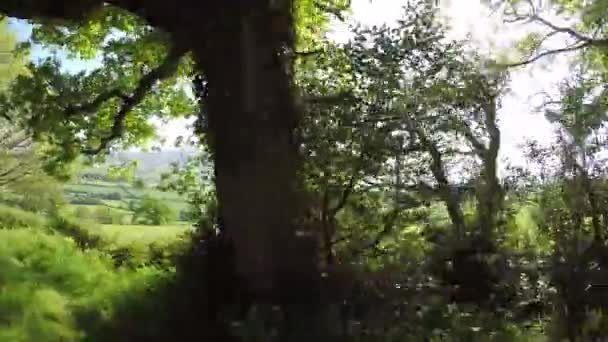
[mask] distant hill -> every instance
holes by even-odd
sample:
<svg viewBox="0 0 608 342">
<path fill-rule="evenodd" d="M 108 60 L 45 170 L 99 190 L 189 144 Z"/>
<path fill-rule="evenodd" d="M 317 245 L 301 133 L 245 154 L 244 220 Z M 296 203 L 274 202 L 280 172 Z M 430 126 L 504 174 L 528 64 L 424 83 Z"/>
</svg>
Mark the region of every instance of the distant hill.
<svg viewBox="0 0 608 342">
<path fill-rule="evenodd" d="M 187 162 L 189 158 L 196 156 L 198 154 L 198 150 L 191 148 L 185 149 L 166 149 L 158 151 L 145 152 L 143 151 L 123 151 L 111 153 L 106 159 L 105 164 L 83 170 L 82 173 L 87 173 L 106 174 L 108 166 L 119 165 L 134 161 L 138 161 L 139 165 L 136 173 L 136 177 L 140 178 L 149 183 L 154 183 L 158 182 L 161 174 L 169 169 L 172 163 L 177 162 L 181 164 Z"/>
</svg>

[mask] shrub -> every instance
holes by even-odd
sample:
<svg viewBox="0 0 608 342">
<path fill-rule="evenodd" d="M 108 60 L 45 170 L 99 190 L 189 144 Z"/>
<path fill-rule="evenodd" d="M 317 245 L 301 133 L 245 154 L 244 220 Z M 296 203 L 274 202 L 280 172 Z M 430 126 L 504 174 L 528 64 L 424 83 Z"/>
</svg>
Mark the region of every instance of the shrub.
<svg viewBox="0 0 608 342">
<path fill-rule="evenodd" d="M 57 216 L 53 218 L 50 225 L 53 230 L 65 236 L 72 238 L 80 249 L 97 248 L 101 248 L 104 243 L 101 237 L 90 232 L 90 230 L 95 224 L 94 222 L 81 219 L 77 220 L 64 215 L 62 216 Z"/>
<path fill-rule="evenodd" d="M 74 215 L 76 218 L 83 219 L 91 219 L 92 217 L 92 212 L 90 209 L 85 206 L 77 206 L 74 211 Z"/>
<path fill-rule="evenodd" d="M 43 212 L 53 214 L 62 206 L 66 203 L 62 185 L 52 178 L 48 176 L 28 176 L 17 182 L 10 185 L 10 189 L 21 196 L 19 204 L 23 209 L 34 212 Z"/>
<path fill-rule="evenodd" d="M 33 341 L 58 342 L 103 341 L 115 341 L 128 336 L 118 335 L 127 333 L 131 336 L 149 337 L 156 332 L 148 326 L 158 329 L 164 311 L 161 300 L 155 296 L 149 297 L 145 295 L 161 288 L 169 278 L 170 273 L 150 267 L 143 267 L 136 270 L 118 270 L 114 268 L 112 259 L 102 252 L 93 250 L 82 252 L 70 238 L 28 229 L 0 230 L 0 318 L 0 341 L 22 342 Z M 120 332 L 110 329 L 125 324 L 124 330 Z"/>
<path fill-rule="evenodd" d="M 132 219 L 134 223 L 141 223 L 149 225 L 159 225 L 166 224 L 175 219 L 175 214 L 171 208 L 160 200 L 150 197 L 145 197 L 139 204 L 135 206 L 134 214 Z"/>
<path fill-rule="evenodd" d="M 4 206 L 0 206 L 0 228 L 10 229 L 13 228 L 41 228 L 46 226 L 46 221 L 44 217 L 34 213 L 22 210 L 17 208 L 13 208 Z"/>
<path fill-rule="evenodd" d="M 112 208 L 101 206 L 95 209 L 92 216 L 96 222 L 103 224 L 124 224 L 125 219 L 125 215 L 122 211 L 113 210 Z"/>
</svg>

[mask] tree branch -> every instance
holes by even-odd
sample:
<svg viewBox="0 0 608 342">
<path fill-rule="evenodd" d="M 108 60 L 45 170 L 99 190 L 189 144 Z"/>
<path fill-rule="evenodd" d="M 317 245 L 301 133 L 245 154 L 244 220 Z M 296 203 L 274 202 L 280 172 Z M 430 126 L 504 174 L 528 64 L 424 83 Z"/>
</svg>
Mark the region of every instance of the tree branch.
<svg viewBox="0 0 608 342">
<path fill-rule="evenodd" d="M 519 62 L 500 65 L 504 67 L 517 67 L 527 65 L 545 57 L 561 53 L 575 51 L 589 47 L 599 47 L 608 48 L 608 39 L 595 39 L 584 35 L 571 28 L 558 26 L 545 19 L 537 14 L 533 4 L 529 4 L 532 6 L 532 14 L 527 16 L 517 17 L 515 21 L 526 19 L 530 21 L 539 23 L 553 30 L 545 36 L 540 43 L 539 48 L 546 39 L 558 33 L 563 33 L 569 35 L 577 41 L 572 46 L 556 49 L 546 51 L 526 60 Z"/>
<path fill-rule="evenodd" d="M 317 104 L 334 105 L 341 104 L 348 100 L 354 99 L 353 95 L 349 92 L 342 92 L 337 94 L 324 96 L 305 96 L 302 101 L 307 104 Z"/>
<path fill-rule="evenodd" d="M 323 0 L 318 0 L 313 2 L 316 6 L 323 11 L 324 11 L 333 15 L 341 21 L 344 22 L 347 21 L 341 12 L 340 9 L 334 7 L 328 4 L 323 3 Z"/>
<path fill-rule="evenodd" d="M 328 214 L 329 217 L 333 217 L 342 209 L 343 209 L 346 204 L 348 199 L 354 188 L 355 180 L 357 174 L 356 170 L 350 178 L 349 182 L 345 188 L 342 193 L 342 195 L 339 201 L 336 205 L 335 207 L 329 209 Z"/>
<path fill-rule="evenodd" d="M 308 57 L 320 54 L 324 52 L 324 50 L 322 49 L 315 49 L 317 50 L 305 51 L 294 51 L 293 54 L 297 57 Z"/>
<path fill-rule="evenodd" d="M 45 19 L 75 21 L 80 21 L 89 13 L 103 5 L 104 1 L 100 0 L 3 0 L 0 4 L 0 12 L 7 16 L 22 19 Z"/>
<path fill-rule="evenodd" d="M 460 123 L 462 127 L 462 132 L 465 136 L 468 141 L 470 142 L 478 156 L 479 155 L 482 159 L 485 154 L 486 150 L 486 146 L 474 135 L 471 129 L 471 128 L 465 121 L 460 122 Z"/>
<path fill-rule="evenodd" d="M 572 46 L 563 48 L 548 50 L 533 57 L 529 59 L 522 61 L 514 63 L 500 64 L 498 65 L 503 67 L 508 68 L 523 66 L 530 64 L 542 58 L 549 56 L 567 52 L 571 52 L 583 49 L 592 46 L 588 41 L 583 43 Z"/>
<path fill-rule="evenodd" d="M 106 92 L 100 94 L 92 101 L 88 103 L 84 104 L 76 105 L 67 107 L 65 113 L 66 116 L 70 116 L 74 115 L 78 113 L 92 113 L 98 110 L 101 105 L 107 101 L 115 97 L 120 98 L 125 101 L 129 98 L 127 95 L 123 94 L 121 90 L 117 89 L 113 89 Z"/>
<path fill-rule="evenodd" d="M 538 22 L 550 28 L 555 32 L 561 33 L 565 33 L 576 39 L 580 42 L 588 42 L 594 45 L 608 45 L 608 39 L 601 39 L 599 40 L 587 37 L 571 28 L 563 27 L 558 26 L 539 16 L 535 14 L 535 15 L 531 16 L 531 20 Z"/>
<path fill-rule="evenodd" d="M 132 110 L 144 99 L 146 95 L 158 81 L 169 77 L 175 73 L 177 69 L 182 56 L 188 51 L 176 45 L 174 45 L 163 62 L 158 67 L 147 74 L 141 79 L 137 87 L 129 97 L 121 96 L 123 103 L 117 114 L 115 115 L 113 125 L 109 134 L 101 138 L 101 142 L 96 148 L 86 149 L 83 153 L 92 155 L 97 154 L 106 149 L 112 141 L 121 137 L 124 130 L 124 122 L 128 114 Z M 98 100 L 102 97 L 109 99 L 111 94 L 107 93 L 95 99 Z"/>
</svg>

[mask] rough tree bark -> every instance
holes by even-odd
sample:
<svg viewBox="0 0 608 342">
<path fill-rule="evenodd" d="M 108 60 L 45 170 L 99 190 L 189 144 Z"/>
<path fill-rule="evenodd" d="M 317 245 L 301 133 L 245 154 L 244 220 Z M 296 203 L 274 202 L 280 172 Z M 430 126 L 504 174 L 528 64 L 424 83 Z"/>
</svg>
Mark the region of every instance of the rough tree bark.
<svg viewBox="0 0 608 342">
<path fill-rule="evenodd" d="M 290 66 L 285 57 L 292 32 L 291 6 L 273 8 L 266 6 L 252 6 L 238 15 L 233 11 L 219 11 L 216 15 L 219 25 L 215 30 L 218 35 L 206 45 L 194 48 L 195 58 L 205 73 L 208 84 L 208 133 L 216 169 L 216 183 L 221 215 L 227 237 L 234 244 L 237 275 L 246 280 L 248 289 L 256 296 L 267 298 L 285 305 L 314 302 L 314 290 L 317 279 L 315 246 L 305 242 L 298 241 L 294 219 L 301 214 L 301 200 L 298 181 L 298 149 L 295 131 L 299 121 L 299 114 L 295 105 L 289 74 Z M 303 286 L 312 290 L 309 295 L 301 291 Z"/>
</svg>

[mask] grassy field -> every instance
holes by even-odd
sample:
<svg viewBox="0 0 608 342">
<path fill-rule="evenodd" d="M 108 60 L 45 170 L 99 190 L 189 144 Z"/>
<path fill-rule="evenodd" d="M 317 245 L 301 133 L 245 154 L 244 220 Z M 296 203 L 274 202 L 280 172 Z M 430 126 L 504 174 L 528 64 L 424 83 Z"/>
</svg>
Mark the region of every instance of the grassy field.
<svg viewBox="0 0 608 342">
<path fill-rule="evenodd" d="M 114 194 L 119 194 L 122 200 L 116 200 L 104 199 L 101 201 L 111 207 L 118 208 L 126 208 L 130 200 L 135 200 L 146 196 L 150 196 L 162 200 L 177 213 L 186 209 L 188 205 L 184 198 L 177 193 L 160 191 L 153 188 L 140 189 L 136 189 L 128 185 L 124 185 L 116 183 L 102 182 L 94 182 L 71 184 L 66 184 L 64 188 L 68 198 L 76 197 L 80 194 L 91 194 L 100 196 Z"/>
<path fill-rule="evenodd" d="M 117 246 L 127 246 L 135 242 L 147 245 L 156 242 L 170 242 L 178 238 L 178 236 L 187 231 L 192 229 L 191 225 L 183 224 L 176 224 L 174 225 L 153 226 L 133 225 L 101 225 L 93 228 L 89 231 L 102 237 L 102 239 L 114 242 Z"/>
<path fill-rule="evenodd" d="M 145 195 L 149 195 L 158 198 L 170 200 L 182 200 L 179 194 L 170 192 L 165 192 L 151 188 L 139 189 L 134 188 L 128 185 L 122 185 L 117 183 L 101 182 L 86 182 L 88 183 L 68 184 L 64 185 L 67 192 L 84 193 L 93 193 L 102 194 L 119 193 L 122 197 L 129 198 L 134 198 L 141 197 Z"/>
</svg>

